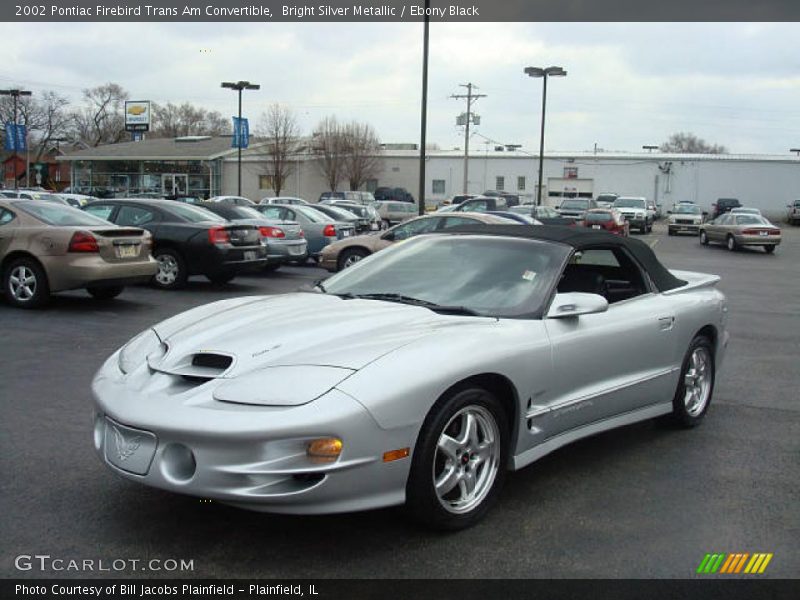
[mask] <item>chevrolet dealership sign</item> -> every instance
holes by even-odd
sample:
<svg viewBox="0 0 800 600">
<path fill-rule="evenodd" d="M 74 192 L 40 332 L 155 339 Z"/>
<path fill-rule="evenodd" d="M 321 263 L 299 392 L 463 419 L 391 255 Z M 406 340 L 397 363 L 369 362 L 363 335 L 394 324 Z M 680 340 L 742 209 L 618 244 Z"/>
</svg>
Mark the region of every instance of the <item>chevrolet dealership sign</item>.
<svg viewBox="0 0 800 600">
<path fill-rule="evenodd" d="M 149 101 L 125 101 L 125 127 L 126 131 L 139 132 L 144 132 L 149 131 L 151 110 Z"/>
</svg>

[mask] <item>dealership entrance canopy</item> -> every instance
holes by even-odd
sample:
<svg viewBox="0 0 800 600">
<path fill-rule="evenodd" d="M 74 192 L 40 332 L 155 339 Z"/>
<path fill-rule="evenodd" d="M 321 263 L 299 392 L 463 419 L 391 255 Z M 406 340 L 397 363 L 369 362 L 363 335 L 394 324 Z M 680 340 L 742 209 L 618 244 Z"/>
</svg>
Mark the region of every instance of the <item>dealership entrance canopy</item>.
<svg viewBox="0 0 800 600">
<path fill-rule="evenodd" d="M 72 191 L 102 196 L 124 196 L 142 194 L 183 195 L 205 197 L 221 194 L 222 163 L 225 158 L 236 153 L 236 149 L 231 147 L 232 136 L 187 136 L 175 138 L 159 138 L 113 144 L 76 151 L 59 159 L 70 163 Z"/>
</svg>

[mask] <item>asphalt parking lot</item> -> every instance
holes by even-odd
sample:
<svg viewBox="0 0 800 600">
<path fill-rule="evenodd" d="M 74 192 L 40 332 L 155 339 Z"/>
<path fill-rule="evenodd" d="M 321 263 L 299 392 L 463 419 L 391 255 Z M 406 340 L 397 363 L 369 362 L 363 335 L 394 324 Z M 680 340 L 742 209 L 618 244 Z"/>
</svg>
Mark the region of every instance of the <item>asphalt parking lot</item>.
<svg viewBox="0 0 800 600">
<path fill-rule="evenodd" d="M 112 474 L 94 457 L 89 386 L 93 373 L 109 354 L 146 326 L 191 307 L 233 295 L 285 293 L 327 274 L 314 266 L 285 268 L 273 274 L 240 277 L 223 289 L 197 278 L 183 292 L 163 292 L 145 287 L 131 288 L 111 304 L 96 304 L 84 293 L 62 294 L 44 311 L 27 312 L 0 303 L 0 476 L 2 480 L 0 532 L 0 577 L 108 576 L 108 573 L 20 572 L 13 566 L 16 555 L 43 554 L 66 559 L 193 559 L 194 571 L 181 573 L 123 571 L 112 575 L 219 577 L 441 577 L 445 578 L 536 577 L 691 577 L 707 552 L 774 552 L 765 577 L 797 577 L 800 572 L 800 368 L 800 228 L 784 227 L 784 243 L 773 256 L 754 249 L 732 253 L 721 247 L 701 247 L 696 237 L 668 237 L 662 225 L 644 237 L 668 267 L 719 274 L 730 305 L 731 343 L 725 365 L 718 374 L 714 400 L 703 426 L 689 432 L 647 422 L 602 434 L 561 449 L 509 478 L 499 503 L 484 522 L 467 531 L 448 535 L 423 530 L 406 521 L 400 508 L 324 517 L 298 517 L 252 513 L 140 486 Z"/>
</svg>

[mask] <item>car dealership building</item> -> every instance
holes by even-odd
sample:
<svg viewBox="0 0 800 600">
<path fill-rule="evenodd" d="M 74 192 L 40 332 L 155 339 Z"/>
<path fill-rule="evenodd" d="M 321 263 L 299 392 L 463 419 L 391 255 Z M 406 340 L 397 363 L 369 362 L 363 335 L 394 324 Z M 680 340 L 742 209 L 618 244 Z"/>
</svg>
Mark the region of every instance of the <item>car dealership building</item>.
<svg viewBox="0 0 800 600">
<path fill-rule="evenodd" d="M 599 152 L 545 152 L 542 197 L 545 204 L 558 205 L 564 197 L 590 197 L 606 192 L 652 198 L 666 210 L 679 200 L 690 200 L 707 209 L 720 197 L 733 197 L 775 219 L 785 214 L 786 205 L 800 197 L 800 157 L 793 155 L 770 155 L 633 153 Z M 70 163 L 73 188 L 112 191 L 116 196 L 144 192 L 206 196 L 237 193 L 237 150 L 231 147 L 231 136 L 192 136 L 181 138 L 161 138 L 107 145 L 74 152 L 62 158 Z M 469 155 L 468 192 L 476 194 L 490 189 L 517 194 L 530 201 L 537 196 L 538 155 L 522 150 L 479 149 Z M 463 191 L 464 151 L 458 150 L 428 150 L 426 160 L 426 201 L 433 205 Z M 420 153 L 411 145 L 387 145 L 381 156 L 381 171 L 363 187 L 370 191 L 379 186 L 404 187 L 417 197 Z M 291 195 L 314 201 L 329 188 L 317 158 L 311 153 L 303 152 L 293 157 L 291 171 L 280 193 Z M 242 195 L 255 200 L 274 195 L 265 142 L 254 139 L 242 155 Z M 348 189 L 344 179 L 339 189 Z"/>
</svg>

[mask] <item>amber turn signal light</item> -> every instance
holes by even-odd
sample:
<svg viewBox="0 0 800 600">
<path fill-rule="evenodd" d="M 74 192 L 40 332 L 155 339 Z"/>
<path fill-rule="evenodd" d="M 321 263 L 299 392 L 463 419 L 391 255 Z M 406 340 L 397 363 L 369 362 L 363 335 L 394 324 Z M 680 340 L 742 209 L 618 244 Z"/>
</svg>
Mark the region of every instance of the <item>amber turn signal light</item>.
<svg viewBox="0 0 800 600">
<path fill-rule="evenodd" d="M 307 447 L 307 456 L 314 462 L 333 462 L 338 458 L 342 451 L 343 445 L 341 440 L 337 438 L 322 438 L 311 441 Z"/>
<path fill-rule="evenodd" d="M 383 455 L 383 462 L 389 462 L 401 459 L 409 456 L 410 448 L 406 447 L 407 448 L 403 448 L 385 452 Z"/>
</svg>

